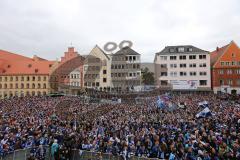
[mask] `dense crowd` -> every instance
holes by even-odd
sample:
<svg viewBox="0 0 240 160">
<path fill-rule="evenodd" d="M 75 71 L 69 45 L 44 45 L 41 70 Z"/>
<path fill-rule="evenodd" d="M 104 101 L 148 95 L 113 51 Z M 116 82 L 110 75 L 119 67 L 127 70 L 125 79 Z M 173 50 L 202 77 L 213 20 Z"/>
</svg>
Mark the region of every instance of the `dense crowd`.
<svg viewBox="0 0 240 160">
<path fill-rule="evenodd" d="M 190 160 L 201 159 L 205 160 L 216 159 L 240 159 L 240 109 L 239 105 L 232 101 L 219 99 L 213 94 L 193 94 L 171 95 L 170 101 L 176 105 L 184 101 L 186 108 L 176 108 L 171 111 L 157 107 L 157 97 L 148 97 L 139 104 L 133 102 L 118 104 L 89 104 L 85 103 L 77 97 L 36 97 L 14 98 L 0 101 L 0 155 L 4 156 L 10 152 L 15 150 L 29 148 L 34 148 L 32 153 L 36 159 L 44 159 L 45 153 L 43 146 L 47 145 L 51 145 L 51 155 L 57 159 L 70 159 L 72 155 L 72 149 L 84 150 L 121 155 L 124 159 L 128 159 L 132 156 L 166 159 L 185 159 Z M 197 104 L 202 101 L 209 101 L 209 109 L 214 115 L 204 118 L 196 118 L 196 114 L 202 110 Z"/>
</svg>

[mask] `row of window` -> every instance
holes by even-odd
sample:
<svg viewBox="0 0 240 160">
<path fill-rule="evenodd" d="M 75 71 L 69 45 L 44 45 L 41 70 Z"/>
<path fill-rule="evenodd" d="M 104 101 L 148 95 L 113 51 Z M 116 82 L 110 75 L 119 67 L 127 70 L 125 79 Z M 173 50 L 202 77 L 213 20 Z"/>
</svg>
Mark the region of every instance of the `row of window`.
<svg viewBox="0 0 240 160">
<path fill-rule="evenodd" d="M 220 85 L 232 85 L 236 84 L 236 85 L 240 86 L 240 79 L 236 79 L 235 81 L 232 79 L 228 79 L 226 80 L 220 79 L 219 82 Z"/>
<path fill-rule="evenodd" d="M 187 60 L 187 56 L 185 55 L 180 55 L 179 58 L 179 60 Z M 189 55 L 188 57 L 191 61 L 193 59 L 197 59 L 197 55 Z M 201 59 L 206 59 L 206 55 L 198 55 L 198 58 Z M 160 56 L 160 59 L 163 60 L 168 60 L 168 56 Z M 177 60 L 177 57 L 179 56 L 170 56 L 169 59 L 172 60 Z"/>
<path fill-rule="evenodd" d="M 80 86 L 80 82 L 71 82 L 70 85 L 73 86 Z"/>
<path fill-rule="evenodd" d="M 3 84 L 0 84 L 0 89 L 16 89 L 20 88 L 22 89 L 27 88 L 25 89 L 30 89 L 30 85 L 28 82 L 25 86 L 23 83 L 21 85 L 17 83 L 15 85 L 11 83 L 9 85 L 5 83 L 6 84 L 1 85 Z M 31 89 L 35 89 L 35 88 L 39 89 L 44 88 L 42 89 L 46 89 L 46 85 L 47 86 L 45 82 L 42 86 L 39 82 L 38 84 L 32 83 L 31 85 Z"/>
<path fill-rule="evenodd" d="M 170 72 L 170 76 L 173 77 L 177 77 L 178 75 L 178 73 L 176 72 Z M 197 74 L 197 72 L 193 71 L 194 72 L 189 72 L 189 76 L 196 76 Z M 179 72 L 179 75 L 182 76 L 187 76 L 187 72 Z M 206 76 L 207 74 L 207 72 L 199 72 L 199 75 L 202 76 Z M 163 76 L 168 76 L 168 72 L 161 72 L 160 75 Z"/>
<path fill-rule="evenodd" d="M 224 73 L 229 74 L 235 74 L 233 73 L 237 74 L 240 74 L 240 69 L 230 69 L 224 70 L 220 69 L 222 70 L 218 70 L 218 74 L 223 75 Z"/>
<path fill-rule="evenodd" d="M 183 47 L 178 47 L 177 50 L 177 52 L 185 52 L 185 48 Z M 193 48 L 186 48 L 187 53 L 188 52 L 192 52 L 193 50 Z M 170 48 L 169 51 L 171 53 L 175 52 L 175 49 L 174 48 Z"/>
<path fill-rule="evenodd" d="M 140 64 L 117 64 L 115 65 L 111 65 L 111 69 L 140 69 Z"/>
<path fill-rule="evenodd" d="M 183 63 L 179 64 L 179 67 L 182 68 L 186 68 L 187 66 L 187 64 L 186 63 Z M 188 65 L 190 66 L 188 67 L 192 68 L 196 68 L 197 64 L 196 63 L 192 63 Z M 206 63 L 201 63 L 200 62 L 199 67 L 203 68 L 201 67 L 207 67 Z M 177 64 L 170 64 L 170 68 L 177 68 Z M 167 68 L 167 64 L 161 64 L 160 67 L 163 68 Z"/>
<path fill-rule="evenodd" d="M 15 81 L 13 80 L 18 81 L 25 81 L 23 80 L 30 81 L 42 81 L 40 80 L 46 81 L 47 79 L 47 78 L 45 75 L 44 77 L 38 76 L 37 77 L 33 76 L 32 77 L 28 76 L 27 77 L 21 76 L 22 77 L 18 76 L 12 76 L 8 77 L 6 76 L 4 77 L 0 77 L 0 82 L 3 81 L 7 82 L 8 80 L 11 81 Z"/>
<path fill-rule="evenodd" d="M 112 72 L 111 77 L 133 77 L 140 76 L 140 72 L 131 72 L 129 73 L 113 73 Z"/>
<path fill-rule="evenodd" d="M 114 61 L 139 61 L 140 60 L 140 56 L 113 56 L 112 59 Z"/>
<path fill-rule="evenodd" d="M 220 62 L 221 66 L 240 66 L 240 61 L 236 62 L 238 61 L 222 61 Z"/>
<path fill-rule="evenodd" d="M 199 80 L 199 86 L 206 86 L 207 84 L 207 80 Z M 168 81 L 166 80 L 161 80 L 160 82 L 161 86 L 167 86 L 168 85 Z"/>
<path fill-rule="evenodd" d="M 80 74 L 71 74 L 71 79 L 79 79 L 80 78 Z"/>
<path fill-rule="evenodd" d="M 85 66 L 84 69 L 86 71 L 100 71 L 100 66 Z"/>
<path fill-rule="evenodd" d="M 9 97 L 7 96 L 11 97 L 15 96 L 19 96 L 23 97 L 24 95 L 24 91 L 22 91 L 18 92 L 18 91 L 13 92 L 11 91 L 7 92 L 3 91 L 5 92 L 0 92 L 0 98 L 5 97 Z M 37 91 L 33 91 L 31 92 L 27 91 L 25 95 L 28 96 L 33 95 L 31 96 L 39 95 L 37 96 L 45 95 L 48 93 L 45 91 L 41 92 L 39 91 L 35 92 Z"/>
</svg>

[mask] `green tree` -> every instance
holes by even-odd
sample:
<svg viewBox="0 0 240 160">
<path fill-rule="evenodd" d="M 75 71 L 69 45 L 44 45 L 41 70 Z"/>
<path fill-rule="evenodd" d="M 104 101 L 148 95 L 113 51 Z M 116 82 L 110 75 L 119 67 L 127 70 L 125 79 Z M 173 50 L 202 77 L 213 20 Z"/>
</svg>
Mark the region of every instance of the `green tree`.
<svg viewBox="0 0 240 160">
<path fill-rule="evenodd" d="M 146 66 L 142 71 L 142 83 L 145 85 L 154 85 L 154 73 L 149 71 L 149 70 Z"/>
</svg>

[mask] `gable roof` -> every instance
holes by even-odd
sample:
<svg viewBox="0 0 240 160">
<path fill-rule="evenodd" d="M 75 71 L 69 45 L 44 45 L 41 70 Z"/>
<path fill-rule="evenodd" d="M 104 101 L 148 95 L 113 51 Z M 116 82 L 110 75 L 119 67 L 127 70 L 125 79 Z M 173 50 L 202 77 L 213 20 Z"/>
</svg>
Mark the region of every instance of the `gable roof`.
<svg viewBox="0 0 240 160">
<path fill-rule="evenodd" d="M 97 49 L 101 51 L 99 52 L 102 52 L 105 57 L 109 60 L 110 60 L 109 56 L 97 45 L 96 44 L 94 48 L 91 48 L 93 49 L 89 52 L 91 53 L 87 55 L 86 58 L 88 58 L 91 54 L 94 49 Z"/>
<path fill-rule="evenodd" d="M 129 47 L 124 47 L 118 51 L 114 54 L 113 53 L 113 57 L 115 55 L 141 55 Z"/>
<path fill-rule="evenodd" d="M 204 50 L 203 50 L 191 45 L 181 45 L 177 46 L 167 46 L 161 51 L 157 53 L 156 54 L 156 55 L 167 54 L 177 54 L 175 53 L 180 54 L 192 54 L 200 52 L 209 52 Z M 184 52 L 178 52 L 178 48 L 184 48 Z M 189 51 L 189 48 L 192 48 L 192 51 Z M 171 53 L 170 51 L 171 48 Z"/>
<path fill-rule="evenodd" d="M 224 54 L 230 44 L 226 45 L 220 48 L 216 47 L 218 48 L 210 53 L 211 65 L 212 66 L 216 63 L 219 58 L 220 57 Z"/>
</svg>

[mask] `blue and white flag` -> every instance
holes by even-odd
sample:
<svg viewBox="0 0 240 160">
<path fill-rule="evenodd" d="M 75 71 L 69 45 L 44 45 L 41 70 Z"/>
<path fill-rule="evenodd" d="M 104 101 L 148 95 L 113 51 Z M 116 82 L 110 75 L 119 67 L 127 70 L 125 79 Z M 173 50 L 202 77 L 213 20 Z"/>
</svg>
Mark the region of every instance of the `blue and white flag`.
<svg viewBox="0 0 240 160">
<path fill-rule="evenodd" d="M 212 115 L 210 109 L 207 107 L 205 108 L 200 112 L 197 114 L 196 115 L 197 118 L 204 118 Z"/>
<path fill-rule="evenodd" d="M 201 101 L 203 102 L 199 102 L 198 105 L 200 107 L 204 108 L 209 107 L 209 103 L 206 101 Z"/>
</svg>

